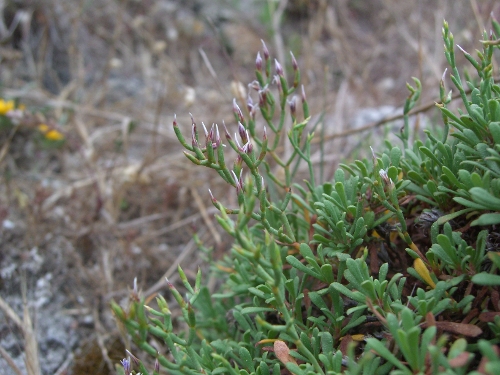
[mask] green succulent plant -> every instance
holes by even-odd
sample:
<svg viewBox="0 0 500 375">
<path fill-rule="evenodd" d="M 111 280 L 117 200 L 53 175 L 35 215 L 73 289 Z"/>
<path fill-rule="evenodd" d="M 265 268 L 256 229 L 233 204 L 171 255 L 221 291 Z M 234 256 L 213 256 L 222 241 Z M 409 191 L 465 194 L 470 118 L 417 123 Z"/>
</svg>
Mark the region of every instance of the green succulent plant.
<svg viewBox="0 0 500 375">
<path fill-rule="evenodd" d="M 256 59 L 256 77 L 244 113 L 234 100 L 233 108 L 237 132 L 234 138 L 224 124 L 225 141 L 216 125 L 204 130 L 205 140 L 201 139 L 196 122 L 192 121 L 191 142 L 187 143 L 176 120 L 173 127 L 189 161 L 213 169 L 236 190 L 239 206 L 230 208 L 212 195 L 212 203 L 218 210 L 217 221 L 234 240 L 230 254 L 213 266 L 223 283 L 214 295 L 203 285 L 201 271 L 192 285 L 179 266 L 185 297 L 169 282 L 169 289 L 182 311 L 182 327 L 175 323 L 165 297 L 157 296 L 155 309 L 146 305 L 143 297 L 135 290 L 126 309 L 112 303 L 114 314 L 139 349 L 157 360 L 153 374 L 291 374 L 437 374 L 494 373 L 500 370 L 500 275 L 499 234 L 500 214 L 500 89 L 492 74 L 494 49 L 499 47 L 500 24 L 494 20 L 492 34 L 484 34 L 483 48 L 476 59 L 462 51 L 477 72 L 477 78 L 463 80 L 456 65 L 453 36 L 444 22 L 443 31 L 446 58 L 451 68 L 451 80 L 460 93 L 464 108 L 455 112 L 448 108 L 451 98 L 441 80 L 439 107 L 444 125 L 438 135 L 427 130 L 426 139 L 409 142 L 409 114 L 420 96 L 421 83 L 415 78 L 404 107 L 404 121 L 400 147 L 386 142 L 384 150 L 372 150 L 372 158 L 340 165 L 332 181 L 318 184 L 311 159 L 312 134 L 308 104 L 297 63 L 292 54 L 293 83 L 289 83 L 280 62 L 272 60 L 265 44 Z M 122 373 L 149 373 L 142 361 L 132 356 L 138 368 L 132 371 L 130 360 L 118 370 Z M 293 183 L 298 165 L 304 163 L 310 175 L 304 185 Z M 228 147 L 237 154 L 230 167 L 226 159 Z M 281 153 L 283 141 L 291 145 L 292 153 Z M 256 120 L 258 112 L 266 126 L 260 129 Z M 285 130 L 286 116 L 292 118 L 290 131 Z"/>
</svg>

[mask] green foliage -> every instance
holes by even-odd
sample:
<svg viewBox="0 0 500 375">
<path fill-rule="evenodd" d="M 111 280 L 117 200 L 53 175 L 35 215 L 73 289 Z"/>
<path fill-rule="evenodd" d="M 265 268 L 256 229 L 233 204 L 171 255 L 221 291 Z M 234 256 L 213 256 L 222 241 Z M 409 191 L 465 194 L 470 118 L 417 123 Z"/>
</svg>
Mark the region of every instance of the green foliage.
<svg viewBox="0 0 500 375">
<path fill-rule="evenodd" d="M 212 202 L 219 211 L 218 222 L 235 240 L 229 255 L 213 266 L 225 283 L 212 295 L 202 284 L 200 271 L 192 286 L 179 266 L 185 296 L 169 283 L 170 291 L 181 310 L 184 329 L 178 328 L 166 300 L 159 295 L 156 308 L 148 307 L 135 289 L 127 310 L 113 303 L 113 311 L 139 349 L 157 360 L 155 375 L 162 366 L 170 374 L 277 374 L 286 369 L 292 374 L 400 374 L 433 373 L 462 374 L 481 369 L 482 373 L 494 373 L 499 369 L 500 315 L 500 258 L 498 254 L 500 213 L 500 88 L 492 77 L 492 58 L 500 25 L 494 20 L 492 36 L 484 35 L 483 51 L 478 53 L 479 62 L 464 51 L 480 79 L 463 83 L 455 63 L 454 41 L 445 21 L 443 31 L 446 57 L 451 68 L 451 79 L 461 95 L 464 110 L 456 113 L 447 108 L 452 96 L 445 91 L 444 76 L 440 86 L 441 102 L 437 104 L 442 114 L 444 129 L 439 136 L 427 131 L 427 139 L 409 143 L 409 113 L 420 97 L 420 82 L 415 78 L 404 108 L 405 119 L 400 148 L 387 143 L 385 150 L 372 151 L 372 159 L 341 165 L 332 182 L 317 184 L 310 156 L 313 134 L 303 134 L 309 120 L 309 110 L 303 86 L 300 93 L 301 113 L 297 110 L 300 72 L 292 54 L 293 81 L 290 85 L 278 61 L 273 64 L 265 45 L 256 62 L 256 80 L 250 85 L 254 91 L 248 98 L 246 116 L 235 101 L 232 106 L 238 129 L 234 139 L 225 128 L 226 143 L 237 155 L 230 168 L 217 125 L 205 130 L 205 142 L 200 139 L 197 124 L 192 120 L 191 143 L 186 142 L 176 121 L 173 128 L 190 162 L 213 169 L 236 190 L 239 206 L 230 209 L 212 195 Z M 310 175 L 304 186 L 292 182 L 297 164 L 306 163 Z M 293 152 L 281 154 L 287 114 L 293 122 L 286 136 Z M 258 109 L 267 127 L 259 130 L 256 118 Z M 152 346 L 151 336 L 163 346 Z M 147 373 L 141 361 L 138 370 Z"/>
</svg>

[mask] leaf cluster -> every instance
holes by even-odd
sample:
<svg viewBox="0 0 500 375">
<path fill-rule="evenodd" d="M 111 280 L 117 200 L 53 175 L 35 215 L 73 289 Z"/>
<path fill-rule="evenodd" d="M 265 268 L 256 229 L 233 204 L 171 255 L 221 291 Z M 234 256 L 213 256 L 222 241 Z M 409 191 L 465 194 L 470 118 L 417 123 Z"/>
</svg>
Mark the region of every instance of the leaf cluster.
<svg viewBox="0 0 500 375">
<path fill-rule="evenodd" d="M 442 29 L 446 57 L 451 69 L 451 80 L 461 96 L 463 108 L 456 113 L 449 108 L 451 94 L 446 93 L 443 75 L 438 106 L 443 123 L 440 131 L 427 131 L 427 139 L 410 142 L 409 113 L 420 97 L 421 83 L 415 78 L 404 108 L 405 120 L 399 147 L 386 142 L 384 150 L 372 150 L 372 158 L 341 165 L 331 182 L 317 184 L 311 159 L 311 141 L 315 134 L 303 132 L 310 120 L 306 94 L 300 83 L 300 70 L 292 54 L 293 83 L 289 84 L 281 64 L 275 60 L 273 64 L 266 46 L 256 60 L 256 80 L 251 83 L 245 116 L 235 101 L 232 106 L 238 130 L 234 137 L 225 128 L 225 141 L 237 154 L 230 168 L 217 125 L 205 130 L 205 143 L 200 140 L 197 124 L 192 120 L 191 144 L 187 143 L 176 120 L 173 127 L 189 161 L 216 170 L 236 191 L 239 207 L 229 208 L 212 196 L 212 202 L 219 210 L 217 221 L 235 239 L 229 255 L 213 267 L 224 282 L 219 291 L 211 295 L 203 284 L 200 272 L 192 286 L 180 267 L 179 272 L 187 293 L 185 297 L 169 282 L 169 289 L 181 309 L 185 330 L 177 329 L 165 297 L 157 297 L 157 308 L 148 307 L 136 291 L 127 310 L 113 303 L 112 307 L 117 319 L 140 349 L 157 360 L 154 375 L 163 367 L 171 374 L 382 374 L 495 373 L 500 367 L 499 353 L 500 331 L 500 258 L 498 254 L 500 214 L 500 88 L 492 76 L 493 50 L 499 46 L 500 24 L 494 20 L 492 34 L 485 34 L 477 60 L 463 50 L 478 76 L 462 78 L 455 62 L 455 45 L 446 21 Z M 304 186 L 292 182 L 298 164 L 306 163 L 310 175 Z M 279 146 L 287 140 L 294 151 L 284 156 Z M 258 131 L 256 116 L 259 111 L 267 128 Z M 292 124 L 285 140 L 285 116 L 290 116 Z M 299 102 L 303 105 L 300 116 L 296 107 Z M 300 89 L 300 100 L 293 94 Z M 140 372 L 147 372 L 140 361 Z M 278 166 L 284 173 L 275 173 Z"/>
</svg>

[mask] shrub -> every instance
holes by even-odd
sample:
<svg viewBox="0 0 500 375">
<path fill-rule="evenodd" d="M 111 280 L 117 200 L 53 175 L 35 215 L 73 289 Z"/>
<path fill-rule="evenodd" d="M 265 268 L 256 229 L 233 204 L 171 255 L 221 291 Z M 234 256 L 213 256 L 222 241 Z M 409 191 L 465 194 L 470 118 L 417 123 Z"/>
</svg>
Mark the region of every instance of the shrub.
<svg viewBox="0 0 500 375">
<path fill-rule="evenodd" d="M 463 51 L 479 76 L 463 81 L 455 62 L 454 40 L 445 21 L 443 31 L 446 58 L 451 68 L 451 79 L 460 94 L 464 109 L 455 112 L 448 108 L 452 95 L 446 93 L 443 76 L 440 87 L 442 129 L 427 133 L 427 139 L 409 143 L 409 113 L 420 96 L 420 82 L 416 79 L 405 104 L 400 148 L 387 142 L 384 150 L 372 150 L 372 158 L 341 165 L 331 182 L 317 184 L 310 155 L 313 134 L 303 134 L 310 118 L 304 87 L 299 87 L 300 71 L 292 54 L 293 83 L 288 83 L 280 63 L 271 59 L 265 46 L 256 61 L 256 79 L 250 86 L 258 103 L 248 99 L 246 117 L 235 101 L 232 106 L 238 130 L 234 138 L 224 124 L 225 142 L 237 155 L 230 169 L 217 124 L 205 130 L 204 142 L 193 119 L 190 144 L 185 140 L 175 119 L 173 127 L 189 161 L 216 170 L 220 177 L 236 189 L 239 207 L 229 208 L 212 195 L 212 202 L 220 212 L 216 220 L 235 239 L 229 255 L 213 267 L 223 281 L 218 293 L 210 295 L 199 271 L 193 285 L 179 266 L 179 273 L 185 289 L 185 297 L 169 282 L 168 287 L 180 307 L 186 329 L 175 329 L 171 311 L 164 297 L 158 295 L 156 308 L 148 307 L 135 288 L 127 310 L 113 303 L 113 312 L 140 350 L 157 359 L 154 374 L 162 367 L 170 374 L 376 374 L 493 373 L 499 370 L 500 314 L 500 257 L 498 252 L 500 215 L 500 88 L 492 77 L 493 49 L 499 46 L 500 24 L 493 20 L 493 33 L 484 35 L 483 48 L 476 59 Z M 310 175 L 304 186 L 293 182 L 298 164 L 306 164 Z M 293 150 L 288 156 L 279 151 L 285 134 Z M 258 110 L 267 126 L 261 130 L 255 125 Z M 122 373 L 132 373 L 130 358 L 123 361 Z M 142 362 L 132 356 L 139 372 L 149 373 Z M 286 134 L 284 116 L 291 116 L 293 125 Z M 162 345 L 152 346 L 151 336 Z M 293 95 L 299 90 L 299 100 Z"/>
</svg>

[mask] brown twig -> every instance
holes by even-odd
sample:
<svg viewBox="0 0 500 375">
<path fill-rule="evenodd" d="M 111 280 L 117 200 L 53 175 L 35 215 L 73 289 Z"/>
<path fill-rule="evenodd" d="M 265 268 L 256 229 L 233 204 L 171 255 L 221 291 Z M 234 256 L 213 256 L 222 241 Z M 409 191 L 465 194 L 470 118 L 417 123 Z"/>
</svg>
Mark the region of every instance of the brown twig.
<svg viewBox="0 0 500 375">
<path fill-rule="evenodd" d="M 329 135 L 325 135 L 323 141 L 346 137 L 355 134 L 359 133 L 376 128 L 385 124 L 391 122 L 404 118 L 405 114 L 400 114 L 387 117 L 380 120 L 358 128 L 352 129 L 339 133 Z M 437 102 L 433 101 L 422 105 L 410 111 L 407 115 L 412 116 L 427 111 L 435 106 Z M 460 97 L 460 93 L 457 93 L 452 96 L 452 101 Z M 311 142 L 315 143 L 319 143 L 320 139 L 316 138 Z M 467 89 L 465 94 L 470 94 L 472 90 Z"/>
<path fill-rule="evenodd" d="M 14 371 L 16 375 L 23 375 L 22 371 L 19 368 L 9 354 L 0 346 L 0 355 L 7 363 L 10 368 Z"/>
</svg>

